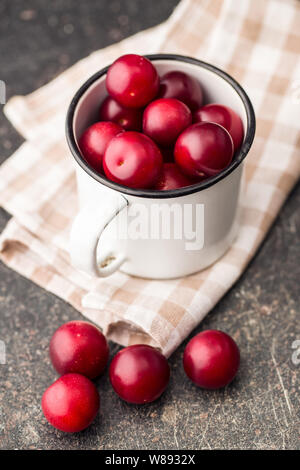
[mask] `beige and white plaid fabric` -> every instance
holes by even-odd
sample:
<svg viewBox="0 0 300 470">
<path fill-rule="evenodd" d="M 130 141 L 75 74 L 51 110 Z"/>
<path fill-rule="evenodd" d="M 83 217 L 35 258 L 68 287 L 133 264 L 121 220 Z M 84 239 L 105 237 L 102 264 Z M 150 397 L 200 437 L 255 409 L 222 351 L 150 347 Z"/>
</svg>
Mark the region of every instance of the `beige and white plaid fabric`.
<svg viewBox="0 0 300 470">
<path fill-rule="evenodd" d="M 300 173 L 300 142 L 299 133 L 300 111 L 300 2 L 296 0 L 183 0 L 165 23 L 95 53 L 76 64 L 47 85 L 28 96 L 11 98 L 4 112 L 27 141 L 0 168 L 0 203 L 13 216 L 0 238 L 1 259 L 18 272 L 67 301 L 87 317 L 102 327 L 109 338 L 124 345 L 140 342 L 150 343 L 160 348 L 168 356 L 203 318 L 239 277 L 256 251 L 290 191 L 297 181 Z M 245 189 L 240 203 L 242 218 L 239 234 L 231 249 L 211 267 L 197 274 L 176 280 L 153 281 L 130 277 L 119 272 L 106 279 L 92 279 L 74 270 L 70 264 L 67 248 L 70 224 L 77 210 L 76 190 L 73 163 L 66 145 L 64 135 L 64 122 L 67 106 L 76 89 L 91 75 L 121 55 L 129 52 L 144 54 L 162 52 L 189 55 L 213 63 L 230 73 L 245 87 L 253 102 L 257 116 L 257 131 L 254 145 L 247 159 L 245 170 Z"/>
</svg>

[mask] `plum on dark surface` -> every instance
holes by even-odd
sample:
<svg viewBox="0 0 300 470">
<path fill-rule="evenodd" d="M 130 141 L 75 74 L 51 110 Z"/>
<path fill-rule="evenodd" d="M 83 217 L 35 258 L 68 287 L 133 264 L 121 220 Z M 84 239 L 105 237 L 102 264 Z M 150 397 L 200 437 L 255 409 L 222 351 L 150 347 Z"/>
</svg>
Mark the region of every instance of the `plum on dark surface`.
<svg viewBox="0 0 300 470">
<path fill-rule="evenodd" d="M 152 402 L 158 398 L 164 391 L 168 385 L 170 374 L 170 369 L 166 358 L 156 349 L 147 345 L 134 345 L 123 349 L 116 354 L 111 362 L 109 374 L 112 386 L 117 394 L 124 400 L 130 403 L 140 404 Z"/>
<path fill-rule="evenodd" d="M 184 351 L 183 361 L 184 369 L 187 375 L 194 383 L 200 387 L 210 389 L 216 389 L 224 387 L 232 381 L 238 370 L 240 362 L 240 355 L 238 347 L 232 338 L 224 332 L 217 330 L 207 330 L 198 334 L 189 341 Z"/>
</svg>

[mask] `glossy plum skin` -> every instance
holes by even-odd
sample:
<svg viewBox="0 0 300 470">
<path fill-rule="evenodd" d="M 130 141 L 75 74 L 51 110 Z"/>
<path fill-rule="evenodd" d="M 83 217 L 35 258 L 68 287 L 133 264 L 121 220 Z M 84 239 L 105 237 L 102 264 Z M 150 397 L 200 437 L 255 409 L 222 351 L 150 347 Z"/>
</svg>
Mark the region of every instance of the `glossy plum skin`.
<svg viewBox="0 0 300 470">
<path fill-rule="evenodd" d="M 142 110 L 133 108 L 126 108 L 120 105 L 116 100 L 109 96 L 107 96 L 103 102 L 100 107 L 99 114 L 99 119 L 102 121 L 110 121 L 120 125 L 123 129 L 127 130 L 142 131 Z"/>
<path fill-rule="evenodd" d="M 224 332 L 217 330 L 207 330 L 198 334 L 190 340 L 185 349 L 183 359 L 183 363 L 184 369 L 188 377 L 199 387 L 209 389 L 216 389 L 224 387 L 232 381 L 238 370 L 240 362 L 240 355 L 238 347 L 232 338 Z"/>
<path fill-rule="evenodd" d="M 169 146 L 175 143 L 176 140 L 180 133 L 192 123 L 192 115 L 190 109 L 183 103 L 176 99 L 165 98 L 152 101 L 146 108 L 143 115 L 143 132 L 156 142 L 158 145 L 165 146 Z"/>
<path fill-rule="evenodd" d="M 237 113 L 229 107 L 219 104 L 209 104 L 200 108 L 194 112 L 193 117 L 193 122 L 206 122 L 210 121 L 221 125 L 228 131 L 231 136 L 233 140 L 234 147 L 234 151 L 237 151 L 240 147 L 242 143 L 244 134 L 243 125 L 241 119 Z"/>
<path fill-rule="evenodd" d="M 50 342 L 50 355 L 51 361 L 54 367 L 59 374 L 74 373 L 78 373 L 92 379 L 100 375 L 105 370 L 109 355 L 109 350 L 107 342 L 101 331 L 93 325 L 84 321 L 71 321 L 58 328 L 53 335 Z"/>
<path fill-rule="evenodd" d="M 179 71 L 170 71 L 161 77 L 160 86 L 158 97 L 163 98 L 174 98 L 179 100 L 186 104 L 189 108 L 193 111 L 201 106 L 203 102 L 203 93 L 202 88 L 199 82 L 193 77 L 188 75 L 183 72 Z"/>
<path fill-rule="evenodd" d="M 106 86 L 108 93 L 124 107 L 133 108 L 138 108 L 143 107 L 146 105 L 157 95 L 159 87 L 159 78 L 156 69 L 148 59 L 139 55 L 133 54 L 128 54 L 120 57 L 109 67 L 106 78 Z"/>
<path fill-rule="evenodd" d="M 233 144 L 232 139 L 228 131 L 218 124 L 208 122 L 197 123 L 187 128 L 178 138 L 175 145 L 174 154 L 176 162 L 183 172 L 190 177 L 205 176 L 213 176 L 219 173 L 229 165 L 233 156 Z"/>
<path fill-rule="evenodd" d="M 83 133 L 79 141 L 79 147 L 83 156 L 90 166 L 94 168 L 97 172 L 102 173 L 102 163 L 104 154 L 107 146 L 111 139 L 117 135 L 121 132 L 123 132 L 123 128 L 119 125 L 115 123 L 111 122 L 97 122 L 88 127 Z"/>
<path fill-rule="evenodd" d="M 163 168 L 159 178 L 153 189 L 160 190 L 168 190 L 177 189 L 194 184 L 192 181 L 182 174 L 178 167 L 175 163 L 168 162 L 163 164 Z"/>
<path fill-rule="evenodd" d="M 97 415 L 100 405 L 100 398 L 97 390 L 94 384 L 87 378 L 79 374 L 66 374 L 54 382 L 44 393 L 42 399 L 42 409 L 45 416 L 49 423 L 56 428 L 62 431 L 71 433 L 78 432 L 88 427 Z"/>
<path fill-rule="evenodd" d="M 156 182 L 160 174 L 162 167 L 162 156 L 160 151 L 153 141 L 148 137 L 140 133 L 132 131 L 128 131 L 123 133 L 112 139 L 106 150 L 103 161 L 104 172 L 107 178 L 120 184 L 133 188 L 151 188 Z"/>
<path fill-rule="evenodd" d="M 109 374 L 112 386 L 117 394 L 124 400 L 130 403 L 141 404 L 152 402 L 158 398 L 164 391 L 168 385 L 170 374 L 170 369 L 167 360 L 158 350 L 147 345 L 134 345 L 123 349 L 116 354 L 111 362 Z"/>
</svg>

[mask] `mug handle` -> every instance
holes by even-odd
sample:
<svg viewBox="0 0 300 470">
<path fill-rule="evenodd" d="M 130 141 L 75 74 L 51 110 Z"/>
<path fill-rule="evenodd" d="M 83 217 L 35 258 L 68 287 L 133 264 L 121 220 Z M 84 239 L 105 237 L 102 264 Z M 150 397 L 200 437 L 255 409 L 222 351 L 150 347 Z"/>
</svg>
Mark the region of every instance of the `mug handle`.
<svg viewBox="0 0 300 470">
<path fill-rule="evenodd" d="M 121 253 L 115 253 L 107 251 L 104 253 L 97 254 L 97 247 L 103 231 L 118 214 L 124 208 L 128 205 L 128 201 L 122 196 L 117 194 L 112 197 L 107 199 L 107 195 L 104 195 L 105 201 L 105 205 L 102 206 L 94 202 L 83 207 L 75 219 L 72 226 L 70 236 L 70 250 L 71 262 L 74 267 L 93 276 L 104 277 L 108 276 L 117 270 L 125 260 L 125 255 Z"/>
</svg>

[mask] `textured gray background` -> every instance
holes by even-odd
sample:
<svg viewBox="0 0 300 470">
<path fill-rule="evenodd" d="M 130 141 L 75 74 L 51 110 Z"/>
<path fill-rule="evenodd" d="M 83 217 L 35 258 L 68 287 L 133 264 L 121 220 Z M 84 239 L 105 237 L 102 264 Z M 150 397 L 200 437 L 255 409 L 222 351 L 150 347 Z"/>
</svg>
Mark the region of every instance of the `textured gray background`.
<svg viewBox="0 0 300 470">
<path fill-rule="evenodd" d="M 246 449 L 300 448 L 299 371 L 291 362 L 293 339 L 300 339 L 299 314 L 299 267 L 300 189 L 298 185 L 289 198 L 259 252 L 242 278 L 209 315 L 196 332 L 209 328 L 223 329 L 234 337 L 240 346 L 242 357 L 241 367 L 237 378 L 227 389 L 215 392 L 201 391 L 188 382 L 181 365 L 184 343 L 171 357 L 172 376 L 169 388 L 162 398 L 153 404 L 141 407 L 129 405 L 120 401 L 111 388 L 106 374 L 96 382 L 101 394 L 102 410 L 93 425 L 87 430 L 75 435 L 66 435 L 51 428 L 42 416 L 40 402 L 43 391 L 56 377 L 49 362 L 47 351 L 49 340 L 54 330 L 62 323 L 81 316 L 67 304 L 0 264 L 0 339 L 5 341 L 7 349 L 7 365 L 0 365 L 0 448 L 5 449 L 209 449 Z M 91 52 L 147 27 L 157 24 L 169 16 L 178 0 L 151 1 L 147 0 L 104 1 L 50 0 L 0 0 L 0 78 L 6 82 L 9 96 L 28 93 L 45 83 L 79 59 Z M 22 139 L 1 113 L 0 120 L 0 155 L 3 162 L 21 143 Z M 0 209 L 0 230 L 10 217 Z M 116 345 L 111 344 L 111 354 L 119 350 Z"/>
</svg>

